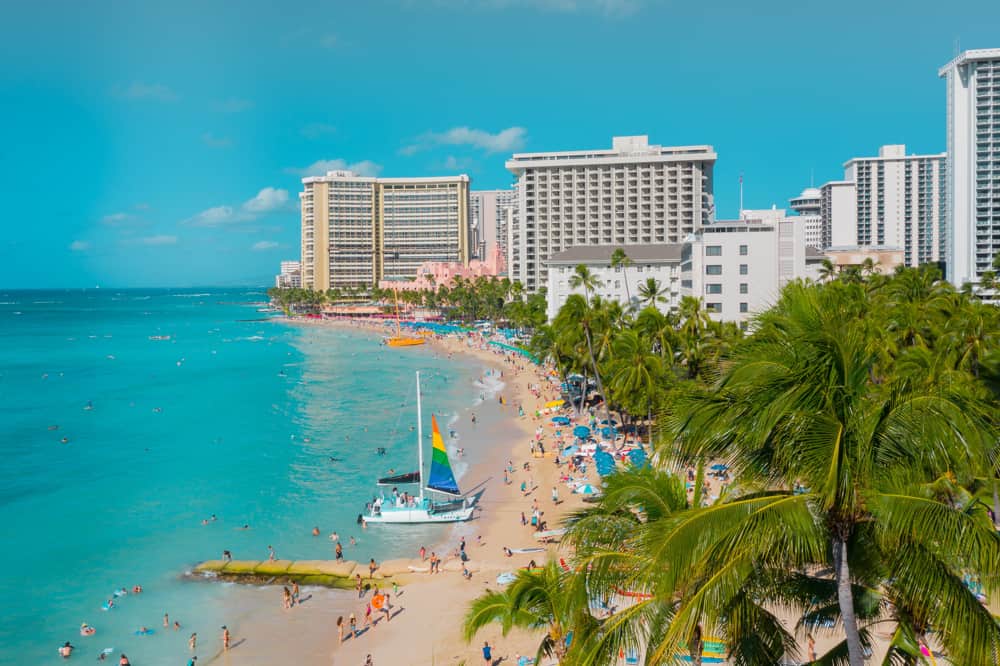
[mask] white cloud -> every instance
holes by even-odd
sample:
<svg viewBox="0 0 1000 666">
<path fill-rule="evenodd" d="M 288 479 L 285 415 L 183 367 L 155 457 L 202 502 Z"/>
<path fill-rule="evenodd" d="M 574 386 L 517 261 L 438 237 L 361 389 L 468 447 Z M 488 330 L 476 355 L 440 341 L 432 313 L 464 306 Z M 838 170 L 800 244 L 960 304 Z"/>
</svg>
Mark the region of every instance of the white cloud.
<svg viewBox="0 0 1000 666">
<path fill-rule="evenodd" d="M 147 99 L 164 102 L 172 102 L 178 100 L 179 96 L 171 89 L 167 86 L 162 84 L 146 84 L 138 82 L 134 82 L 125 88 L 116 88 L 115 92 L 116 96 L 126 99 L 135 100 Z"/>
<path fill-rule="evenodd" d="M 217 137 L 210 133 L 204 133 L 201 138 L 206 145 L 212 148 L 227 148 L 232 146 L 232 140 L 226 137 Z"/>
<path fill-rule="evenodd" d="M 88 241 L 82 240 L 74 240 L 69 247 L 70 250 L 76 252 L 83 252 L 89 250 L 92 244 Z"/>
<path fill-rule="evenodd" d="M 237 208 L 226 205 L 217 206 L 204 210 L 181 222 L 185 225 L 203 227 L 216 227 L 253 220 L 260 216 L 289 207 L 288 203 L 289 195 L 287 190 L 270 187 L 264 187 L 254 197 L 246 201 Z"/>
<path fill-rule="evenodd" d="M 212 110 L 222 113 L 238 113 L 252 109 L 254 106 L 254 102 L 250 100 L 235 98 L 227 98 L 229 99 L 215 101 L 211 105 Z"/>
<path fill-rule="evenodd" d="M 288 201 L 289 195 L 287 190 L 267 187 L 259 191 L 257 195 L 243 204 L 242 208 L 245 212 L 256 215 L 265 213 L 280 209 L 286 205 Z"/>
<path fill-rule="evenodd" d="M 452 155 L 448 155 L 445 160 L 443 165 L 445 170 L 460 171 L 469 170 L 474 163 L 471 159 L 465 158 L 459 158 Z"/>
<path fill-rule="evenodd" d="M 129 220 L 132 216 L 130 214 L 122 212 L 110 214 L 102 217 L 101 222 L 104 224 L 113 226 L 118 225 Z"/>
<path fill-rule="evenodd" d="M 462 126 L 450 129 L 444 132 L 427 132 L 417 138 L 415 143 L 405 146 L 400 152 L 405 155 L 412 155 L 439 145 L 464 145 L 483 150 L 488 154 L 503 152 L 512 152 L 523 148 L 527 131 L 522 127 L 511 127 L 494 134 L 484 130 Z"/>
<path fill-rule="evenodd" d="M 178 243 L 178 237 L 173 235 L 156 235 L 138 239 L 137 243 L 148 246 L 155 246 L 172 245 Z"/>
<path fill-rule="evenodd" d="M 254 251 L 264 251 L 277 248 L 279 247 L 279 243 L 272 241 L 258 241 L 252 245 L 251 249 Z"/>
<path fill-rule="evenodd" d="M 336 132 L 335 126 L 323 123 L 310 123 L 301 128 L 300 133 L 305 137 L 311 139 L 317 139 Z"/>
<path fill-rule="evenodd" d="M 351 171 L 357 175 L 373 177 L 378 175 L 382 170 L 383 166 L 369 160 L 364 160 L 350 164 L 345 160 L 339 159 L 319 160 L 304 168 L 292 167 L 285 169 L 286 173 L 298 175 L 303 177 L 324 175 L 329 171 L 335 171 L 346 170 Z"/>
</svg>

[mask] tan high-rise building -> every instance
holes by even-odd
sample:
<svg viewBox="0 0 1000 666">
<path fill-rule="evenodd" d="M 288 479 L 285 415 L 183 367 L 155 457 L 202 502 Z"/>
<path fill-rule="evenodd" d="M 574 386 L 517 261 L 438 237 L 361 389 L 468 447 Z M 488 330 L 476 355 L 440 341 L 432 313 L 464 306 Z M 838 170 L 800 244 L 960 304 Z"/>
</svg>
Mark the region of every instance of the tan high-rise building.
<svg viewBox="0 0 1000 666">
<path fill-rule="evenodd" d="M 330 171 L 325 176 L 304 178 L 300 195 L 302 228 L 301 249 L 302 287 L 317 290 L 348 287 L 369 287 L 381 280 L 410 280 L 415 279 L 418 266 L 427 261 L 468 263 L 470 258 L 469 227 L 469 176 L 417 178 L 379 178 L 358 176 L 349 171 Z"/>
</svg>

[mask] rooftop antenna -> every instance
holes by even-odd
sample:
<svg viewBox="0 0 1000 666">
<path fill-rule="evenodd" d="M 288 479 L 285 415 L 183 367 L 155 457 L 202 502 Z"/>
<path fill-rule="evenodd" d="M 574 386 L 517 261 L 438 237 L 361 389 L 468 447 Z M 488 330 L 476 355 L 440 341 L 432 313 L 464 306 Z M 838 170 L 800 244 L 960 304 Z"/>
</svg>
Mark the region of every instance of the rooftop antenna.
<svg viewBox="0 0 1000 666">
<path fill-rule="evenodd" d="M 743 172 L 740 172 L 739 179 L 739 208 L 738 217 L 742 219 L 743 205 Z"/>
</svg>

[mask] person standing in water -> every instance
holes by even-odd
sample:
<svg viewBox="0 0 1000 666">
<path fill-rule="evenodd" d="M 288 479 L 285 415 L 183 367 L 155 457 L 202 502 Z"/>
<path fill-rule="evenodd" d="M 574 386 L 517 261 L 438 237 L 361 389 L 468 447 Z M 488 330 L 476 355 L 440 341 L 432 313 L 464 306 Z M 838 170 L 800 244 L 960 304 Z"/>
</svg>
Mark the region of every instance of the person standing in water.
<svg viewBox="0 0 1000 666">
<path fill-rule="evenodd" d="M 223 650 L 228 651 L 230 647 L 230 643 L 231 637 L 228 629 L 225 625 L 221 627 L 223 631 L 222 636 Z"/>
<path fill-rule="evenodd" d="M 197 633 L 192 633 L 190 637 L 188 642 L 190 651 L 194 651 L 196 649 L 197 637 Z"/>
</svg>

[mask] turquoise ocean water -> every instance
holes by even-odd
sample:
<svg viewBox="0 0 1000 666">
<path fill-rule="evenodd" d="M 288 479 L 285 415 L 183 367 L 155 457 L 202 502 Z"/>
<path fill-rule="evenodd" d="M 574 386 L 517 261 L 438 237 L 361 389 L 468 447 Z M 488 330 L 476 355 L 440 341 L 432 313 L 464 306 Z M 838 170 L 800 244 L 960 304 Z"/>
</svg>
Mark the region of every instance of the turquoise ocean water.
<svg viewBox="0 0 1000 666">
<path fill-rule="evenodd" d="M 202 641 L 214 641 L 240 587 L 185 581 L 180 575 L 198 560 L 218 558 L 226 548 L 238 559 L 266 559 L 269 544 L 285 559 L 332 559 L 331 531 L 358 539 L 358 546 L 345 548 L 348 559 L 412 555 L 420 545 L 444 538 L 449 528 L 439 526 L 359 531 L 354 520 L 373 490 L 373 479 L 393 467 L 402 472 L 414 467 L 414 370 L 422 370 L 426 427 L 431 410 L 448 418 L 472 405 L 472 383 L 482 370 L 467 362 L 439 358 L 429 347 L 394 351 L 378 345 L 377 337 L 360 332 L 292 326 L 266 320 L 251 303 L 265 298 L 260 290 L 101 290 L 0 292 L 0 601 L 0 664 L 64 664 L 55 651 L 67 639 L 79 648 L 72 661 L 90 661 L 106 646 L 127 653 L 135 666 L 186 664 L 188 634 L 197 630 Z M 114 589 L 141 584 L 145 593 L 120 599 L 111 612 L 100 609 Z M 184 625 L 179 633 L 161 627 L 164 611 Z M 97 627 L 97 636 L 85 638 L 78 631 L 82 621 Z M 156 629 L 153 636 L 135 636 L 140 625 Z M 385 458 L 374 454 L 379 445 L 388 449 Z M 323 531 L 319 539 L 309 534 L 314 525 Z"/>
</svg>

